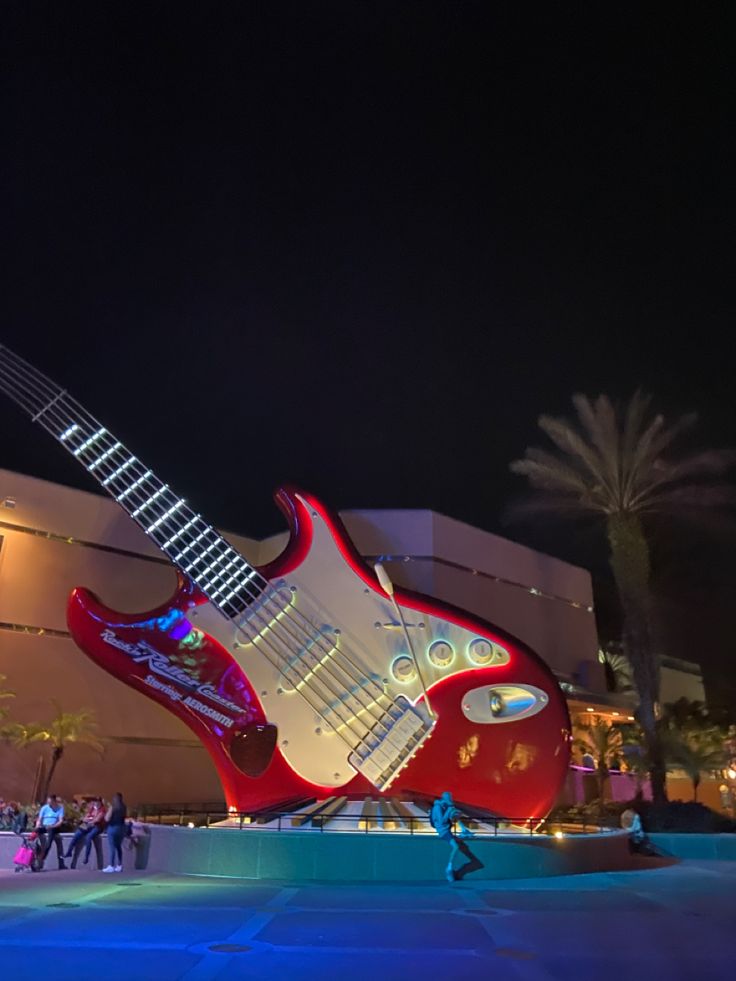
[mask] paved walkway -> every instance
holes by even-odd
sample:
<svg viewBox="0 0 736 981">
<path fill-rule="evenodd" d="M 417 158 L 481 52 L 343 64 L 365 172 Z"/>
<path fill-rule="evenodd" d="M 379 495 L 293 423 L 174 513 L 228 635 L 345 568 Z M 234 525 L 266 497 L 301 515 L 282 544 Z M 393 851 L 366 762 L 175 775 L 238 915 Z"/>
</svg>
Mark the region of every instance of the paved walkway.
<svg viewBox="0 0 736 981">
<path fill-rule="evenodd" d="M 691 861 L 666 866 L 644 862 L 634 871 L 493 883 L 421 884 L 318 884 L 310 885 L 141 873 L 116 875 L 52 870 L 33 875 L 0 871 L 0 976 L 18 981 L 47 977 L 62 981 L 98 976 L 110 981 L 209 981 L 213 979 L 276 979 L 370 981 L 444 976 L 457 981 L 559 981 L 657 981 L 721 981 L 733 975 L 736 916 L 736 863 Z"/>
</svg>

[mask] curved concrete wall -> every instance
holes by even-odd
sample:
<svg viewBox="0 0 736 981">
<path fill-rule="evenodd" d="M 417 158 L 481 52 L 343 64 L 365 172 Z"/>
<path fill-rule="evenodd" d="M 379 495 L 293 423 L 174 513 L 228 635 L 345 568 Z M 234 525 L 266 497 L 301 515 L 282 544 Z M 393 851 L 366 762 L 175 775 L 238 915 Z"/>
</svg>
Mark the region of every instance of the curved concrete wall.
<svg viewBox="0 0 736 981">
<path fill-rule="evenodd" d="M 448 845 L 434 835 L 348 834 L 309 832 L 277 832 L 153 827 L 149 868 L 183 874 L 219 875 L 261 879 L 289 879 L 293 881 L 423 881 L 443 879 L 448 856 Z M 559 840 L 541 836 L 512 838 L 508 837 L 474 839 L 467 844 L 484 867 L 471 873 L 473 881 L 537 877 L 629 868 L 631 864 L 627 835 L 621 831 L 594 835 L 571 835 Z M 462 865 L 459 856 L 454 866 Z"/>
</svg>

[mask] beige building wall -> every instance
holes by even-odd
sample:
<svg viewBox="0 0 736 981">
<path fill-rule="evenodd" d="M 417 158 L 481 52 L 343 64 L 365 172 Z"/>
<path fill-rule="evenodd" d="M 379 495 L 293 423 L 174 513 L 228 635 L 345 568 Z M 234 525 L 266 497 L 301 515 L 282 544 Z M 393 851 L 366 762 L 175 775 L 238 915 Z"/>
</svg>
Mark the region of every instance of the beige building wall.
<svg viewBox="0 0 736 981">
<path fill-rule="evenodd" d="M 561 680 L 575 680 L 594 691 L 605 691 L 605 676 L 597 655 L 598 645 L 590 574 L 585 570 L 451 518 L 429 511 L 379 511 L 345 511 L 340 515 L 361 554 L 370 559 L 381 558 L 395 583 L 430 595 L 477 614 L 528 644 L 547 662 Z"/>
<path fill-rule="evenodd" d="M 105 750 L 102 757 L 88 748 L 71 746 L 60 765 L 54 788 L 63 795 L 122 790 L 130 801 L 193 802 L 222 799 L 220 787 L 208 757 L 186 727 L 163 709 L 106 674 L 76 648 L 66 630 L 65 611 L 68 595 L 75 586 L 87 586 L 112 608 L 141 613 L 164 602 L 174 589 L 174 570 L 136 525 L 109 499 L 0 469 L 0 670 L 17 696 L 12 703 L 13 716 L 23 720 L 49 720 L 53 711 L 49 700 L 55 697 L 66 711 L 87 707 L 95 709 Z M 341 516 L 359 551 L 370 560 L 381 557 L 395 582 L 472 611 L 529 644 L 566 680 L 585 670 L 588 683 L 604 688 L 598 660 L 590 577 L 586 571 L 430 511 L 347 511 Z M 38 744 L 20 752 L 0 743 L 0 796 L 29 798 L 33 785 L 39 756 L 49 754 Z M 260 542 L 227 533 L 226 537 L 255 565 L 277 556 L 287 538 L 286 533 Z"/>
<path fill-rule="evenodd" d="M 669 657 L 661 657 L 660 662 L 660 702 L 664 705 L 676 702 L 681 698 L 705 703 L 706 699 L 701 667 L 695 663 Z"/>
</svg>

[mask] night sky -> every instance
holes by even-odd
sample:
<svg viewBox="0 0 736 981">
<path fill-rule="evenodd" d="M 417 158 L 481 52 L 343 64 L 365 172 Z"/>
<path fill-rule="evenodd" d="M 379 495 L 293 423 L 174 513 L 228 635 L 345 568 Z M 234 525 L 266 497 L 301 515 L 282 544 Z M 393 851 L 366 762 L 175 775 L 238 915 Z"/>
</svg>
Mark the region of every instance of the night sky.
<svg viewBox="0 0 736 981">
<path fill-rule="evenodd" d="M 694 445 L 736 446 L 728 338 L 734 321 L 734 18 L 726 4 L 650 17 L 635 5 L 505 5 L 482 2 L 404 2 L 41 4 L 20 0 L 3 5 L 3 239 L 2 340 L 67 387 L 156 471 L 217 525 L 258 537 L 283 527 L 270 493 L 284 479 L 311 489 L 336 508 L 432 508 L 601 570 L 606 552 L 591 533 L 503 527 L 502 510 L 524 486 L 507 468 L 538 435 L 538 413 L 567 414 L 573 391 L 625 398 L 642 385 L 665 413 L 700 412 Z M 730 629 L 736 582 L 730 559 L 735 540 L 671 545 L 662 546 L 658 577 L 676 609 L 682 589 L 697 588 L 700 617 L 674 630 L 673 653 L 724 666 L 734 650 Z M 4 405 L 0 435 L 0 465 L 91 490 L 90 482 L 41 431 Z"/>
</svg>

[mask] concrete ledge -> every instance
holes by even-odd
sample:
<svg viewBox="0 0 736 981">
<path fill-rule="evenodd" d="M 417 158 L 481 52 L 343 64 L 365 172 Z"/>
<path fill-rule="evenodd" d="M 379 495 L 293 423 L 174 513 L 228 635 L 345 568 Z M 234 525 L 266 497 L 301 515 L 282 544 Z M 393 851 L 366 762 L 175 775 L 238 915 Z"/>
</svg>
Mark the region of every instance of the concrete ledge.
<svg viewBox="0 0 736 981">
<path fill-rule="evenodd" d="M 208 875 L 254 879 L 286 879 L 297 882 L 322 881 L 435 881 L 443 878 L 449 852 L 448 845 L 436 837 L 425 835 L 409 836 L 386 833 L 366 835 L 306 832 L 240 832 L 236 830 L 152 827 L 149 870 L 183 874 Z M 523 836 L 473 839 L 467 844 L 482 866 L 471 872 L 473 881 L 543 877 L 587 872 L 620 870 L 631 867 L 627 836 L 624 832 L 566 836 L 562 839 Z M 459 868 L 468 858 L 457 856 L 454 867 Z"/>
<path fill-rule="evenodd" d="M 649 835 L 650 840 L 660 854 L 683 859 L 719 860 L 736 861 L 736 834 L 696 834 L 654 833 Z"/>
<path fill-rule="evenodd" d="M 7 869 L 13 869 L 13 858 L 22 843 L 21 837 L 11 832 L 0 832 L 0 867 Z M 137 869 L 145 869 L 147 865 L 150 843 L 150 836 L 146 835 L 134 852 L 130 850 L 124 842 L 123 850 L 123 867 L 133 867 Z M 109 858 L 109 849 L 106 831 L 93 842 L 91 861 L 93 869 L 98 861 L 98 846 L 101 850 L 102 862 L 105 866 Z M 73 833 L 64 833 L 60 836 L 63 850 L 66 854 Z M 47 861 L 47 867 L 56 868 L 56 846 L 53 845 Z M 80 841 L 78 851 L 82 851 L 83 845 Z M 34 829 L 29 828 L 27 834 Z"/>
</svg>

